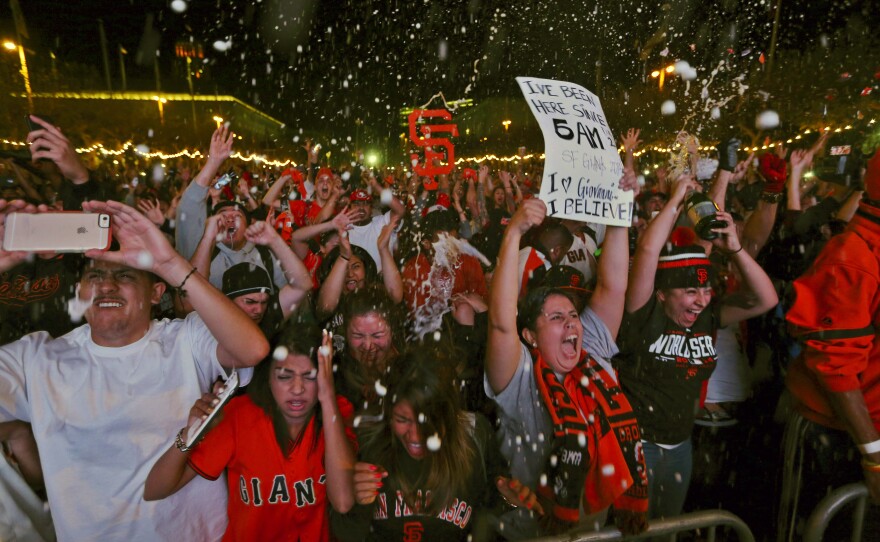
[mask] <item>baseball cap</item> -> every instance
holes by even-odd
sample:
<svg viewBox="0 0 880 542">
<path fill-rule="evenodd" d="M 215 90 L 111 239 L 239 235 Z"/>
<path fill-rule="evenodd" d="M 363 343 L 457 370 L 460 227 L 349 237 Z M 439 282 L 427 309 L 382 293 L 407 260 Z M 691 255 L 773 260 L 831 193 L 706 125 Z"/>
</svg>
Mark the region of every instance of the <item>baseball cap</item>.
<svg viewBox="0 0 880 542">
<path fill-rule="evenodd" d="M 251 293 L 260 292 L 270 294 L 273 292 L 273 285 L 268 273 L 263 267 L 257 264 L 248 262 L 242 262 L 232 266 L 225 271 L 222 278 L 222 292 L 230 299 Z"/>
</svg>

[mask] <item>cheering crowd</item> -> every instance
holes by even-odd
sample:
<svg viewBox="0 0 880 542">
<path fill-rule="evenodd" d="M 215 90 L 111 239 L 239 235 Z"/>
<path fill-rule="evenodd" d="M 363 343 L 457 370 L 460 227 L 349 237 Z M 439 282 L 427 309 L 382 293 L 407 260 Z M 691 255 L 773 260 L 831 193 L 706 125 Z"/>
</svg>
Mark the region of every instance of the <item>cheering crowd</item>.
<svg viewBox="0 0 880 542">
<path fill-rule="evenodd" d="M 112 246 L 64 254 L 0 250 L 0 434 L 5 453 L 0 475 L 0 504 L 0 528 L 29 540 L 512 540 L 614 525 L 627 535 L 643 532 L 651 520 L 703 508 L 736 508 L 742 496 L 761 492 L 772 510 L 788 498 L 776 477 L 781 419 L 802 427 L 800 498 L 789 519 L 796 530 L 828 489 L 862 479 L 880 503 L 880 370 L 874 328 L 880 302 L 880 138 L 875 132 L 836 140 L 825 134 L 801 149 L 776 144 L 761 156 L 743 156 L 735 137 L 721 142 L 710 156 L 700 156 L 695 138 L 679 133 L 683 159 L 638 176 L 639 131 L 631 128 L 622 139 L 624 171 L 618 189 L 634 194 L 635 218 L 630 228 L 552 218 L 540 197 L 542 165 L 523 161 L 512 170 L 476 164 L 431 179 L 393 169 L 382 172 L 351 163 L 336 169 L 319 165 L 317 149 L 307 142 L 304 165 L 275 171 L 230 164 L 234 135 L 223 125 L 214 132 L 204 164 L 183 158 L 170 165 L 81 161 L 61 129 L 32 115 L 31 160 L 0 162 L 9 179 L 0 191 L 0 239 L 10 214 L 79 211 L 111 215 Z M 212 414 L 233 371 L 243 385 L 195 443 L 192 423 Z"/>
</svg>

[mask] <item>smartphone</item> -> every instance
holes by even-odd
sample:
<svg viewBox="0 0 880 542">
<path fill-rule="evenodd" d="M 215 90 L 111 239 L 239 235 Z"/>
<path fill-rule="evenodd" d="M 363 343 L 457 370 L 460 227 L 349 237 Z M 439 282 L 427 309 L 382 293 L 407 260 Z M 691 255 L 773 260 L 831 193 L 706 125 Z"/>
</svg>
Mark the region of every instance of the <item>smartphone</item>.
<svg viewBox="0 0 880 542">
<path fill-rule="evenodd" d="M 214 418 L 231 399 L 239 384 L 239 380 L 237 372 L 233 371 L 224 384 L 222 390 L 217 396 L 219 401 L 207 418 L 203 420 L 200 418 L 194 421 L 187 431 L 187 437 L 186 446 L 190 447 L 197 442 L 208 432 L 210 423 Z"/>
<path fill-rule="evenodd" d="M 4 250 L 38 252 L 83 252 L 90 249 L 108 249 L 111 242 L 111 220 L 109 214 L 103 214 L 76 212 L 32 213 L 12 213 L 6 217 L 3 244 Z"/>
<path fill-rule="evenodd" d="M 231 183 L 235 183 L 238 178 L 236 174 L 232 171 L 229 171 L 218 179 L 216 183 L 214 184 L 214 188 L 218 190 L 227 185 Z"/>
<path fill-rule="evenodd" d="M 31 119 L 31 114 L 25 115 L 25 116 L 25 118 L 29 132 L 44 129 L 44 127 L 38 124 Z M 51 117 L 44 115 L 34 113 L 33 116 L 37 117 L 49 124 L 54 126 L 55 124 Z"/>
</svg>

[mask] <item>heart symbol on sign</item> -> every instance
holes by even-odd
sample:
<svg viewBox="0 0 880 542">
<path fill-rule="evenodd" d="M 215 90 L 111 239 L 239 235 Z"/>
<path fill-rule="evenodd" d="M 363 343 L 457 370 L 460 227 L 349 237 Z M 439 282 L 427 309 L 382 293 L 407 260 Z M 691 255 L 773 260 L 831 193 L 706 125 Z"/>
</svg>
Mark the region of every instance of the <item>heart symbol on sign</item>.
<svg viewBox="0 0 880 542">
<path fill-rule="evenodd" d="M 564 191 L 568 193 L 569 187 L 570 187 L 572 178 L 570 177 L 566 177 L 568 178 L 562 178 L 561 181 L 562 186 Z"/>
</svg>

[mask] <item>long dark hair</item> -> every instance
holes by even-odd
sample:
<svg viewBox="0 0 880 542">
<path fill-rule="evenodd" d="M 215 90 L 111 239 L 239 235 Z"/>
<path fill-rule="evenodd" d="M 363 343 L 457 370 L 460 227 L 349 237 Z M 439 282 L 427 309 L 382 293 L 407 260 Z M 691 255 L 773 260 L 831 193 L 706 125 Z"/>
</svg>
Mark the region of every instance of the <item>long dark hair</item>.
<svg viewBox="0 0 880 542">
<path fill-rule="evenodd" d="M 405 501 L 413 510 L 421 507 L 416 496 L 417 490 L 430 491 L 431 498 L 422 513 L 435 514 L 449 506 L 454 496 L 466 487 L 473 472 L 474 460 L 478 451 L 470 426 L 470 419 L 459 403 L 459 394 L 456 390 L 452 360 L 445 359 L 438 350 L 422 347 L 405 354 L 396 360 L 390 376 L 381 421 L 365 428 L 363 443 L 364 455 L 385 466 L 400 488 Z M 439 440 L 440 448 L 432 451 L 428 445 L 428 454 L 422 459 L 417 473 L 407 472 L 400 467 L 400 460 L 408 454 L 392 430 L 392 412 L 395 404 L 405 400 L 409 402 L 417 419 L 420 434 L 426 441 L 434 436 Z"/>
<path fill-rule="evenodd" d="M 392 348 L 397 351 L 401 350 L 403 332 L 400 325 L 404 318 L 401 309 L 388 296 L 383 287 L 368 287 L 350 294 L 343 299 L 341 310 L 344 331 L 343 335 L 347 338 L 348 327 L 354 318 L 374 313 L 383 318 L 386 322 L 391 333 Z M 361 390 L 367 387 L 371 387 L 376 379 L 382 376 L 383 371 L 376 372 L 376 370 L 356 361 L 350 354 L 350 347 L 346 344 L 346 350 L 341 366 L 342 374 L 346 387 L 350 390 Z M 387 371 L 388 367 L 383 368 Z"/>
<path fill-rule="evenodd" d="M 248 397 L 272 420 L 276 441 L 280 450 L 286 458 L 300 442 L 305 431 L 301 431 L 296 441 L 291 439 L 288 425 L 272 394 L 270 382 L 276 362 L 274 356 L 279 348 L 286 349 L 286 355 L 302 355 L 308 357 L 317 369 L 317 354 L 322 338 L 321 331 L 314 327 L 303 327 L 290 320 L 273 342 L 273 346 L 268 357 L 256 366 L 252 380 L 247 389 Z M 303 429 L 305 429 L 314 417 L 315 427 L 312 449 L 317 445 L 322 426 L 321 408 L 315 406 Z"/>
</svg>

